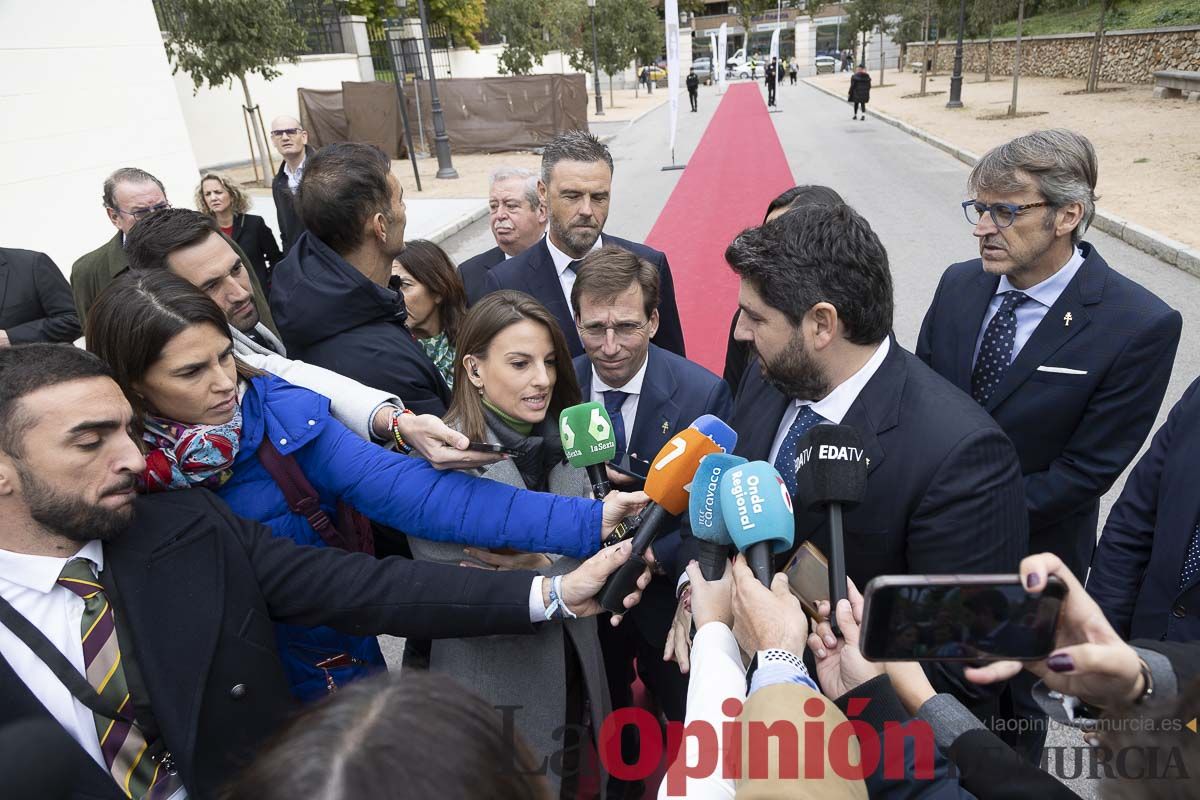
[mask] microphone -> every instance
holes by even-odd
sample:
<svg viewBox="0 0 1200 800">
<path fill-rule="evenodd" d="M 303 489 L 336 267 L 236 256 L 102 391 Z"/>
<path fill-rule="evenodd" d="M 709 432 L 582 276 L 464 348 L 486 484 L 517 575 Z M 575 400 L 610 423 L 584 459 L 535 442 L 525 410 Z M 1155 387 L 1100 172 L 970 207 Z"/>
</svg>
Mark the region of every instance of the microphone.
<svg viewBox="0 0 1200 800">
<path fill-rule="evenodd" d="M 587 402 L 564 409 L 560 414 L 559 430 L 563 451 L 571 466 L 586 469 L 595 498 L 601 500 L 612 490 L 604 466 L 615 456 L 617 447 L 611 419 L 603 405 L 597 402 Z"/>
<path fill-rule="evenodd" d="M 848 598 L 843 535 L 843 509 L 856 507 L 865 497 L 868 468 L 860 436 L 854 428 L 846 425 L 821 424 L 811 428 L 797 444 L 798 459 L 796 500 L 802 509 L 810 511 L 827 510 L 830 535 L 829 562 L 829 594 L 831 606 L 830 622 L 836 635 L 840 635 L 834 612 L 839 600 Z"/>
<path fill-rule="evenodd" d="M 598 596 L 598 600 L 602 607 L 614 613 L 624 613 L 623 599 L 635 590 L 637 581 L 646 564 L 644 555 L 654 541 L 673 527 L 675 519 L 688 508 L 688 487 L 703 457 L 719 451 L 718 446 L 708 437 L 696 430 L 689 428 L 680 432 L 666 443 L 656 456 L 649 470 L 644 491 L 652 501 L 641 514 L 641 523 L 632 539 L 632 552 L 629 560 L 610 576 Z"/>
<path fill-rule="evenodd" d="M 722 479 L 720 489 L 722 514 L 732 540 L 746 557 L 749 567 L 764 585 L 769 588 L 773 574 L 771 554 L 785 552 L 791 548 L 794 540 L 794 518 L 791 498 L 779 473 L 766 461 L 755 461 L 730 469 Z"/>
<path fill-rule="evenodd" d="M 748 462 L 745 458 L 725 453 L 713 453 L 702 458 L 691 485 L 689 505 L 689 519 L 692 532 L 699 542 L 700 550 L 699 563 L 704 579 L 708 581 L 719 580 L 724 574 L 729 547 L 733 542 L 725 523 L 722 511 L 720 487 L 722 478 L 731 469 Z"/>
<path fill-rule="evenodd" d="M 711 414 L 706 414 L 697 418 L 689 427 L 699 431 L 711 439 L 726 453 L 732 453 L 736 446 L 738 439 L 737 433 L 721 419 Z"/>
</svg>

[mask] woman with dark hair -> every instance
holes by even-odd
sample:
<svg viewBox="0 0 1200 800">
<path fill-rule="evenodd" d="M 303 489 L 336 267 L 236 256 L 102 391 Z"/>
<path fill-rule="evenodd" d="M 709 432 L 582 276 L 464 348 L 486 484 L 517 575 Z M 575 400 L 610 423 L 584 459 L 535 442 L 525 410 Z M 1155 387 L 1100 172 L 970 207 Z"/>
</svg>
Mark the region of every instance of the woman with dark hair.
<svg viewBox="0 0 1200 800">
<path fill-rule="evenodd" d="M 224 234 L 235 242 L 246 255 L 265 294 L 269 290 L 271 270 L 283 257 L 274 235 L 262 217 L 248 213 L 250 206 L 249 198 L 239 184 L 227 176 L 216 172 L 208 172 L 203 174 L 196 191 L 195 204 L 199 211 L 215 219 Z"/>
<path fill-rule="evenodd" d="M 470 690 L 446 677 L 406 671 L 403 677 L 380 677 L 358 683 L 301 713 L 269 743 L 225 792 L 222 800 L 342 800 L 391 800 L 398 797 L 497 800 L 550 800 L 546 780 L 537 773 L 541 763 L 533 758 L 521 737 L 506 730 L 500 713 Z"/>
<path fill-rule="evenodd" d="M 819 185 L 799 185 L 786 190 L 771 201 L 764 216 L 763 224 L 770 222 L 793 208 L 806 205 L 842 205 L 846 203 L 836 191 L 828 187 Z M 750 348 L 746 343 L 736 340 L 734 335 L 741 312 L 739 307 L 732 318 L 727 346 L 727 353 L 723 376 L 735 398 L 742 377 L 751 357 Z"/>
<path fill-rule="evenodd" d="M 585 471 L 567 464 L 556 425 L 562 409 L 580 403 L 580 393 L 566 340 L 554 316 L 540 303 L 525 293 L 504 290 L 489 294 L 474 305 L 464 319 L 458 335 L 459 357 L 455 364 L 455 393 L 445 421 L 474 441 L 491 441 L 512 449 L 516 455 L 472 473 L 507 485 L 575 497 L 591 496 Z M 433 641 L 429 669 L 449 674 L 484 698 L 491 706 L 514 706 L 514 725 L 530 743 L 536 763 L 580 745 L 576 740 L 589 705 L 594 741 L 611 705 L 596 626 L 592 619 L 572 619 L 562 626 L 546 626 L 535 636 Z M 567 573 L 578 564 L 573 558 L 547 556 L 537 548 L 497 553 L 446 542 L 435 542 L 409 537 L 413 556 L 420 559 L 493 569 L 516 568 L 534 569 L 547 577 Z M 560 775 L 551 770 L 550 779 L 555 790 L 571 796 L 575 765 L 566 763 Z M 567 735 L 555 734 L 566 725 Z"/>
<path fill-rule="evenodd" d="M 394 262 L 389 287 L 403 295 L 407 316 L 405 324 L 439 371 L 450 389 L 454 388 L 454 363 L 456 359 L 455 343 L 461 319 L 466 313 L 466 292 L 458 270 L 445 252 L 438 245 L 426 240 L 407 241 L 404 248 Z"/>
<path fill-rule="evenodd" d="M 141 490 L 149 492 L 204 487 L 216 492 L 238 515 L 264 523 L 277 536 L 315 547 L 334 546 L 371 553 L 373 545 L 366 519 L 437 540 L 453 540 L 484 546 L 548 550 L 582 556 L 597 551 L 602 531 L 602 503 L 524 492 L 451 472 L 438 472 L 425 462 L 366 443 L 330 416 L 328 399 L 272 375 L 246 369 L 235 358 L 227 322 L 216 304 L 191 284 L 166 271 L 128 273 L 115 280 L 96 301 L 87 322 L 87 347 L 111 365 L 116 379 L 137 414 L 148 454 Z M 327 628 L 277 626 L 280 653 L 295 695 L 305 700 L 323 694 L 331 678 L 340 683 L 384 664 L 374 638 L 350 637 Z M 603 505 L 611 525 L 631 506 L 628 495 Z"/>
</svg>

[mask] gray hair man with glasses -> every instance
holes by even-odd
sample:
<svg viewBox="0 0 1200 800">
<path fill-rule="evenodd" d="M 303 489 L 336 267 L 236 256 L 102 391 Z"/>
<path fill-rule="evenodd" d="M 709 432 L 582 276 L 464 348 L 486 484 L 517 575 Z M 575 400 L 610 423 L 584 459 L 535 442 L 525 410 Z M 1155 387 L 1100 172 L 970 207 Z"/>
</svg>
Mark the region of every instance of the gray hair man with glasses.
<svg viewBox="0 0 1200 800">
<path fill-rule="evenodd" d="M 1031 552 L 1053 552 L 1076 574 L 1085 574 L 1097 537 L 1099 500 L 1136 455 L 1152 427 L 1166 391 L 1181 330 L 1181 316 L 1151 292 L 1113 269 L 1083 237 L 1095 212 L 1098 162 L 1090 140 L 1070 130 L 1056 129 L 1030 133 L 990 150 L 974 167 L 967 182 L 971 198 L 962 204 L 979 246 L 980 258 L 951 265 L 943 275 L 922 326 L 916 355 L 984 406 L 1017 447 L 1024 478 Z M 1004 730 L 1033 729 L 1009 742 L 1036 764 L 1044 737 L 1044 726 L 1006 726 Z M 1043 717 L 1019 678 L 1011 685 L 1011 719 Z"/>
<path fill-rule="evenodd" d="M 295 241 L 306 229 L 294 205 L 294 197 L 299 186 L 307 158 L 316 151 L 308 143 L 308 133 L 296 118 L 284 115 L 274 119 L 271 124 L 270 137 L 273 146 L 282 158 L 282 162 L 272 184 L 272 191 L 282 243 L 282 251 L 285 256 Z"/>
<path fill-rule="evenodd" d="M 136 222 L 157 211 L 170 207 L 161 181 L 150 173 L 136 167 L 125 167 L 117 170 L 107 177 L 103 185 L 102 202 L 108 218 L 117 231 L 113 238 L 100 247 L 82 256 L 73 264 L 70 276 L 73 296 L 81 326 L 86 324 L 86 314 L 95 298 L 116 277 L 128 268 L 128 260 L 124 252 L 125 237 Z"/>
</svg>

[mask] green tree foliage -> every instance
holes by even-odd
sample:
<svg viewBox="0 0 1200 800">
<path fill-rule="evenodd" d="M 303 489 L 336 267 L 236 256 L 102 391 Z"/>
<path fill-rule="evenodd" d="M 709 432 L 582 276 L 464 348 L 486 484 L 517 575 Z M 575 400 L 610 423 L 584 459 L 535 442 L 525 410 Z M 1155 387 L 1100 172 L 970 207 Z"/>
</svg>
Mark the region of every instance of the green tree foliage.
<svg viewBox="0 0 1200 800">
<path fill-rule="evenodd" d="M 583 6 L 582 2 L 566 2 L 562 0 L 488 0 L 486 7 L 487 26 L 494 34 L 505 37 L 505 46 L 499 58 L 499 70 L 505 74 L 529 74 L 535 65 L 539 65 L 548 53 L 563 46 L 573 19 L 577 22 L 579 9 L 575 6 Z"/>
<path fill-rule="evenodd" d="M 484 26 L 486 18 L 486 0 L 425 0 L 429 22 L 445 27 L 454 46 L 465 45 L 477 51 L 480 46 L 476 35 Z M 347 14 L 365 16 L 369 23 L 381 23 L 387 19 L 402 16 L 418 17 L 417 0 L 409 0 L 406 9 L 398 9 L 395 0 L 345 0 L 345 10 Z"/>
<path fill-rule="evenodd" d="M 648 0 L 597 0 L 595 11 L 597 48 L 599 68 L 609 75 L 622 71 L 635 59 L 643 63 L 654 61 L 665 46 L 663 23 Z M 592 72 L 591 22 L 588 14 L 581 16 L 582 28 L 579 36 L 572 37 L 572 48 L 569 54 L 572 68 L 585 72 Z"/>
</svg>

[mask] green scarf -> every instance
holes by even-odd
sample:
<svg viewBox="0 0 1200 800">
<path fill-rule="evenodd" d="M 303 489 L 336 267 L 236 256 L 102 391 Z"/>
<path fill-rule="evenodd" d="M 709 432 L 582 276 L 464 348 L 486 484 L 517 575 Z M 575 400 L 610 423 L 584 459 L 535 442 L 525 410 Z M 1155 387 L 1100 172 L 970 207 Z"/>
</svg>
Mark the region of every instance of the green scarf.
<svg viewBox="0 0 1200 800">
<path fill-rule="evenodd" d="M 507 414 L 491 403 L 485 398 L 481 398 L 485 407 L 492 411 L 494 415 L 512 429 L 523 436 L 529 436 L 533 429 L 533 424 L 515 418 Z"/>
<path fill-rule="evenodd" d="M 417 339 L 421 346 L 440 373 L 451 391 L 454 387 L 454 365 L 456 358 L 455 348 L 448 338 L 445 331 L 433 337 Z"/>
</svg>

